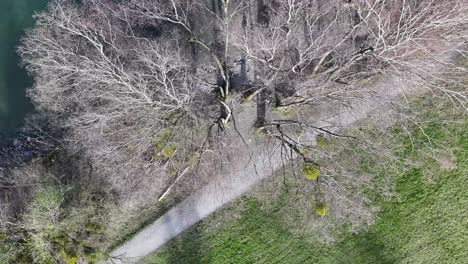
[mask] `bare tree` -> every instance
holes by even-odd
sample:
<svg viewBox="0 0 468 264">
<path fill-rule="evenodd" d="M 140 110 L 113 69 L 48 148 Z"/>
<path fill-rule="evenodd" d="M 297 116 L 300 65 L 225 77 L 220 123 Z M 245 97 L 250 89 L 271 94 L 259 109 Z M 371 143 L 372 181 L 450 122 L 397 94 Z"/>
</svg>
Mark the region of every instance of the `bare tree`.
<svg viewBox="0 0 468 264">
<path fill-rule="evenodd" d="M 225 157 L 253 153 L 234 153 L 234 145 L 247 144 L 244 137 L 253 129 L 247 121 L 235 118 L 242 116 L 239 105 L 254 100 L 257 114 L 255 125 L 277 144 L 285 159 L 320 167 L 319 160 L 327 154 L 317 149 L 316 134 L 324 134 L 332 137 L 356 140 L 353 136 L 346 135 L 337 126 L 326 125 L 330 118 L 309 114 L 324 107 L 339 107 L 369 103 L 376 106 L 384 102 L 390 107 L 401 92 L 399 87 L 377 91 L 368 83 L 385 75 L 395 74 L 403 78 L 415 78 L 428 88 L 440 90 L 466 108 L 468 101 L 466 89 L 453 89 L 442 83 L 450 82 L 428 69 L 442 65 L 446 70 L 464 72 L 462 68 L 444 59 L 443 55 L 454 51 L 463 55 L 466 38 L 467 6 L 465 0 L 354 0 L 350 1 L 300 0 L 271 1 L 235 0 L 205 1 L 159 0 L 109 1 L 85 0 L 79 2 L 56 0 L 50 3 L 48 11 L 36 16 L 37 25 L 25 38 L 19 51 L 28 69 L 35 77 L 35 85 L 30 95 L 40 109 L 54 113 L 58 121 L 67 131 L 66 138 L 70 146 L 81 146 L 93 160 L 98 174 L 106 175 L 123 194 L 141 196 L 149 189 L 162 199 L 184 177 L 204 162 L 222 164 Z M 328 192 L 345 202 L 346 191 L 337 180 L 351 177 L 336 178 L 324 168 L 320 178 Z M 311 151 L 322 155 L 310 155 Z"/>
<path fill-rule="evenodd" d="M 175 125 L 182 120 L 181 113 L 185 114 L 183 118 L 187 119 L 185 125 L 190 126 L 190 120 L 196 120 L 193 110 L 196 105 L 194 98 L 197 92 L 192 85 L 189 76 L 189 64 L 184 57 L 185 50 L 178 44 L 177 31 L 164 38 L 153 40 L 140 37 L 138 29 L 152 26 L 135 20 L 126 10 L 110 2 L 86 1 L 80 7 L 66 1 L 57 1 L 50 5 L 49 11 L 37 16 L 37 26 L 25 40 L 20 52 L 29 69 L 36 77 L 36 84 L 31 96 L 40 108 L 56 112 L 58 117 L 64 117 L 65 127 L 69 129 L 71 145 L 84 146 L 105 173 L 118 175 L 115 179 L 116 184 L 128 185 L 127 180 L 118 181 L 139 173 L 153 173 L 159 167 L 152 165 L 147 161 L 158 159 L 159 153 L 169 142 L 177 140 L 164 135 L 158 150 L 154 151 L 153 143 L 161 130 Z"/>
</svg>

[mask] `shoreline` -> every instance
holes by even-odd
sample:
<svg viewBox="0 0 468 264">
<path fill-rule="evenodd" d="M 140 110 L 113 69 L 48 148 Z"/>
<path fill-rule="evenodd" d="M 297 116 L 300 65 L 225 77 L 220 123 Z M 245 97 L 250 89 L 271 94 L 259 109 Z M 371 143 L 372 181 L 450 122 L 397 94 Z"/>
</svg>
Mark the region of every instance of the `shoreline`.
<svg viewBox="0 0 468 264">
<path fill-rule="evenodd" d="M 24 163 L 28 162 L 37 158 L 44 157 L 48 155 L 50 148 L 46 145 L 40 143 L 32 137 L 29 133 L 21 132 L 21 129 L 16 129 L 16 136 L 13 134 L 0 132 L 0 173 L 16 167 Z"/>
</svg>

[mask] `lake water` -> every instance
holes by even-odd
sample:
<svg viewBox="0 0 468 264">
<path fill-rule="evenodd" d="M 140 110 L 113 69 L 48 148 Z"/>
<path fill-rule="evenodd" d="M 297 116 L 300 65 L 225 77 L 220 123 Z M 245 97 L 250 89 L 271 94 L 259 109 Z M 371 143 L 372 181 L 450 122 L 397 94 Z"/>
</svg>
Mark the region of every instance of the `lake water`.
<svg viewBox="0 0 468 264">
<path fill-rule="evenodd" d="M 33 20 L 32 15 L 37 11 L 43 10 L 46 6 L 47 0 L 0 0 L 0 132 L 7 133 L 12 131 L 22 123 L 26 114 L 33 109 L 24 91 L 32 85 L 32 80 L 27 74 L 25 70 L 19 67 L 19 58 L 16 52 L 16 48 L 19 44 L 19 41 L 25 30 L 33 25 Z"/>
</svg>

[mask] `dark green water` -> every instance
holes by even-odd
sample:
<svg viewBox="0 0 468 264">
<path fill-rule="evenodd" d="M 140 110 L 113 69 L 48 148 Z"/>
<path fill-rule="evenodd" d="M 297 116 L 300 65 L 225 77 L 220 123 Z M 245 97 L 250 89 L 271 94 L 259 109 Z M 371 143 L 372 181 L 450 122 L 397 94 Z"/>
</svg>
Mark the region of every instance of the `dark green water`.
<svg viewBox="0 0 468 264">
<path fill-rule="evenodd" d="M 24 91 L 32 85 L 32 80 L 27 74 L 25 70 L 19 67 L 20 60 L 16 53 L 16 49 L 19 44 L 19 40 L 27 28 L 33 27 L 33 20 L 32 15 L 36 12 L 42 10 L 46 7 L 47 0 L 0 0 L 0 132 L 10 132 L 21 124 L 26 114 L 33 109 Z"/>
</svg>

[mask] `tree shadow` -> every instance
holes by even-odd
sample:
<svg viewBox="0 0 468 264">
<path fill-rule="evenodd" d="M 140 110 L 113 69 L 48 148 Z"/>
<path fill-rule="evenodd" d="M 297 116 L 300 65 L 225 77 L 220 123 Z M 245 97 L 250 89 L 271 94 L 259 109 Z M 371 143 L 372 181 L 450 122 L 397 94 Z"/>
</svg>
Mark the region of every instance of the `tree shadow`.
<svg viewBox="0 0 468 264">
<path fill-rule="evenodd" d="M 395 257 L 386 253 L 390 252 L 388 248 L 390 246 L 383 242 L 384 237 L 380 237 L 378 233 L 365 232 L 361 234 L 357 235 L 350 240 L 346 239 L 348 241 L 353 241 L 349 244 L 345 245 L 338 245 L 338 247 L 342 246 L 347 249 L 343 251 L 339 261 L 341 263 L 351 263 L 348 261 L 354 260 L 359 263 L 370 263 L 389 264 L 396 263 Z"/>
<path fill-rule="evenodd" d="M 202 236 L 202 231 L 200 227 L 196 226 L 175 239 L 170 243 L 170 249 L 169 254 L 166 259 L 166 264 L 178 264 L 191 263 L 189 264 L 203 263 Z"/>
</svg>

